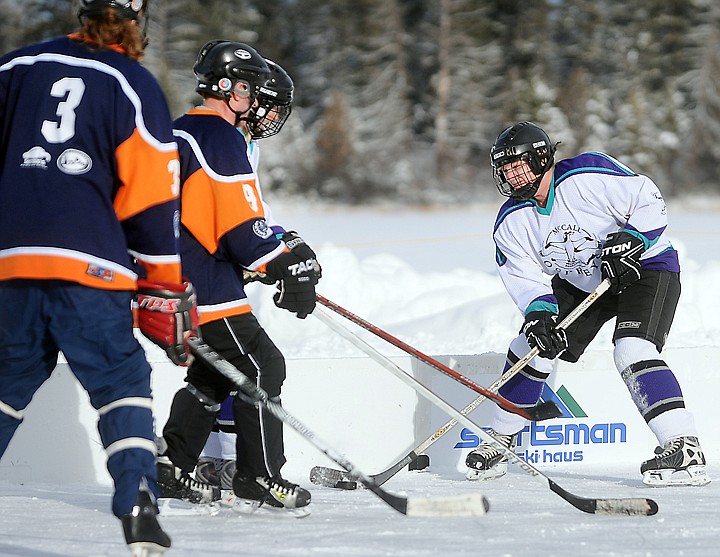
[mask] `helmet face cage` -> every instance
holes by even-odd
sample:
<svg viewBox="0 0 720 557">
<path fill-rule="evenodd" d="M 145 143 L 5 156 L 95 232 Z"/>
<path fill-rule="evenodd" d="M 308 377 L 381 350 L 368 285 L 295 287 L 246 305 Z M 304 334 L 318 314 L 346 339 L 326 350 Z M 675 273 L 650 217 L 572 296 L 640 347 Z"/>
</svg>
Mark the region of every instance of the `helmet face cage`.
<svg viewBox="0 0 720 557">
<path fill-rule="evenodd" d="M 254 111 L 256 118 L 249 124 L 252 139 L 259 139 L 266 138 L 279 133 L 292 111 L 291 103 L 293 99 L 294 87 L 293 81 L 284 69 L 270 60 L 266 60 L 270 70 L 270 77 L 265 85 L 260 88 L 258 94 L 258 106 Z"/>
<path fill-rule="evenodd" d="M 215 40 L 209 42 L 201 49 L 194 67 L 194 72 L 197 79 L 196 92 L 224 99 L 229 99 L 238 82 L 244 82 L 249 87 L 250 97 L 253 101 L 258 97 L 259 91 L 269 77 L 269 69 L 264 59 L 250 46 L 242 43 L 220 40 Z"/>
<path fill-rule="evenodd" d="M 491 150 L 491 162 L 493 169 L 493 173 L 497 188 L 502 195 L 523 201 L 526 201 L 533 197 L 538 190 L 543 176 L 553 164 L 555 149 L 546 133 L 540 127 L 528 122 L 521 122 L 503 131 L 496 140 Z M 526 173 L 527 183 L 519 187 L 515 187 L 508 181 L 503 168 L 507 165 L 517 161 L 525 161 L 533 175 Z"/>
<path fill-rule="evenodd" d="M 291 105 L 287 104 L 277 104 L 272 100 L 260 98 L 259 105 L 254 112 L 255 116 L 254 120 L 249 122 L 249 126 L 252 139 L 261 139 L 273 136 L 280 132 L 291 113 L 292 109 Z"/>
</svg>

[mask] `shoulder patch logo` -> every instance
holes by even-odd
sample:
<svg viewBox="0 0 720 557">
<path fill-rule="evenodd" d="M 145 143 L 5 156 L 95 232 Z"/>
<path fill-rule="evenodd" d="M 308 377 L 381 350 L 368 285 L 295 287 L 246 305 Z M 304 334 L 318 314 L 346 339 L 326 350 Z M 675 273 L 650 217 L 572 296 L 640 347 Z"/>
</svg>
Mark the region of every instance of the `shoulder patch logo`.
<svg viewBox="0 0 720 557">
<path fill-rule="evenodd" d="M 23 162 L 20 167 L 31 168 L 40 168 L 46 170 L 47 168 L 47 164 L 51 159 L 51 155 L 43 148 L 39 146 L 36 146 L 23 153 Z"/>
<path fill-rule="evenodd" d="M 263 239 L 268 239 L 273 233 L 272 229 L 268 225 L 265 219 L 257 219 L 253 224 L 253 230 L 255 234 L 259 237 Z"/>
<path fill-rule="evenodd" d="M 67 149 L 57 158 L 57 167 L 63 172 L 70 175 L 80 175 L 89 171 L 92 166 L 92 161 L 89 155 L 82 151 L 75 149 Z"/>
</svg>

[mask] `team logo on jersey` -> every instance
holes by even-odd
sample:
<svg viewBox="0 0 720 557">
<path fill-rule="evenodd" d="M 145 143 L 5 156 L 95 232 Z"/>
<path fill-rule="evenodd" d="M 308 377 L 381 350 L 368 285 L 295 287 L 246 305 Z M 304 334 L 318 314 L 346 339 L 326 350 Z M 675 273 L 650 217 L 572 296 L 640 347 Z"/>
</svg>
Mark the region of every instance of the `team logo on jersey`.
<svg viewBox="0 0 720 557">
<path fill-rule="evenodd" d="M 545 240 L 543 248 L 539 253 L 545 267 L 549 273 L 565 276 L 572 274 L 591 276 L 594 269 L 598 268 L 602 244 L 597 237 L 575 224 L 560 224 L 552 229 Z"/>
<path fill-rule="evenodd" d="M 92 161 L 89 155 L 82 151 L 75 149 L 67 149 L 57 158 L 57 167 L 63 172 L 70 175 L 80 175 L 89 171 L 92 166 Z"/>
<path fill-rule="evenodd" d="M 256 235 L 263 239 L 268 239 L 273 233 L 272 229 L 268 226 L 267 222 L 263 219 L 257 219 L 253 224 L 253 230 Z"/>
<path fill-rule="evenodd" d="M 31 168 L 36 168 L 47 169 L 47 164 L 51 159 L 51 155 L 46 150 L 39 146 L 36 146 L 23 153 L 23 162 L 20 167 Z"/>
<path fill-rule="evenodd" d="M 87 274 L 94 277 L 110 282 L 113 281 L 115 273 L 112 270 L 98 266 L 99 265 L 89 264 L 87 270 Z"/>
</svg>

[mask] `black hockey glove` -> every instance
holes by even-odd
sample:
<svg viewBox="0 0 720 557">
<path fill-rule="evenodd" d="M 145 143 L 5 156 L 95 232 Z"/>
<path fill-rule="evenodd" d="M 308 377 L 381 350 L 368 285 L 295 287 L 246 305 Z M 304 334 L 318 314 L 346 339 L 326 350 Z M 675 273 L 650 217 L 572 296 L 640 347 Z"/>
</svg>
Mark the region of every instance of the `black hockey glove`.
<svg viewBox="0 0 720 557">
<path fill-rule="evenodd" d="M 625 231 L 621 231 L 607 236 L 605 244 L 602 250 L 602 263 L 601 270 L 603 279 L 609 279 L 610 283 L 609 293 L 617 295 L 629 285 L 640 278 L 640 257 L 644 250 L 644 244 L 641 239 Z"/>
<path fill-rule="evenodd" d="M 268 276 L 279 282 L 277 286 L 278 291 L 274 294 L 273 299 L 276 306 L 296 314 L 298 318 L 303 319 L 315 309 L 316 299 L 315 286 L 318 282 L 319 270 L 315 268 L 317 264 L 314 258 L 302 260 L 292 252 L 284 252 L 266 264 L 266 268 Z"/>
<path fill-rule="evenodd" d="M 322 276 L 322 270 L 317 260 L 315 253 L 295 231 L 289 231 L 283 233 L 280 238 L 290 250 L 294 254 L 300 259 L 304 261 L 311 259 L 315 260 L 314 270 L 316 274 L 316 284 Z M 278 280 L 271 277 L 266 273 L 255 271 L 251 271 L 247 269 L 242 269 L 244 285 L 253 282 L 260 282 L 264 284 L 274 284 Z"/>
<path fill-rule="evenodd" d="M 315 262 L 314 271 L 316 275 L 316 284 L 322 276 L 322 269 L 317 261 L 317 257 L 314 251 L 295 231 L 286 231 L 280 238 L 286 245 L 291 252 L 301 260 L 306 261 L 312 258 Z"/>
<path fill-rule="evenodd" d="M 539 351 L 539 356 L 548 359 L 554 359 L 567 349 L 568 345 L 565 329 L 556 327 L 558 316 L 548 311 L 534 311 L 527 314 L 521 332 L 525 334 L 529 345 L 533 348 L 537 347 Z"/>
</svg>

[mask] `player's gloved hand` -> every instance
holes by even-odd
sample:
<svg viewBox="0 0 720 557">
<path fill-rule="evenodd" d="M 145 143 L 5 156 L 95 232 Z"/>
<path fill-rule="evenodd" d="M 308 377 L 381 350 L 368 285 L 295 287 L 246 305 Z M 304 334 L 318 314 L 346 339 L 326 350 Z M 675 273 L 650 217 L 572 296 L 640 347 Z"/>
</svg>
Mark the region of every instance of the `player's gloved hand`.
<svg viewBox="0 0 720 557">
<path fill-rule="evenodd" d="M 138 325 L 144 336 L 165 350 L 171 361 L 177 365 L 188 366 L 192 361 L 192 355 L 186 341 L 189 336 L 200 336 L 196 293 L 192 284 L 185 280 L 181 283 L 153 282 L 143 279 L 137 279 L 138 291 L 136 295 Z"/>
<path fill-rule="evenodd" d="M 640 278 L 640 257 L 645 249 L 643 240 L 625 231 L 608 234 L 602 252 L 602 260 L 601 271 L 603 279 L 607 278 L 610 282 L 609 293 L 618 294 L 628 286 Z"/>
<path fill-rule="evenodd" d="M 567 349 L 568 344 L 565 330 L 556 326 L 558 317 L 557 315 L 548 311 L 534 311 L 527 314 L 521 332 L 524 333 L 530 346 L 538 348 L 540 357 L 550 359 L 554 359 Z"/>
<path fill-rule="evenodd" d="M 267 275 L 278 281 L 277 290 L 273 297 L 276 306 L 296 314 L 298 318 L 303 319 L 315 309 L 316 298 L 315 287 L 320 273 L 314 258 L 302 260 L 291 251 L 282 253 L 266 265 Z"/>
<path fill-rule="evenodd" d="M 280 239 L 284 242 L 290 251 L 300 259 L 304 261 L 311 259 L 315 260 L 314 270 L 316 277 L 316 282 L 319 281 L 322 276 L 322 271 L 321 267 L 317 261 L 317 257 L 313 249 L 294 231 L 288 231 L 283 233 Z"/>
</svg>

